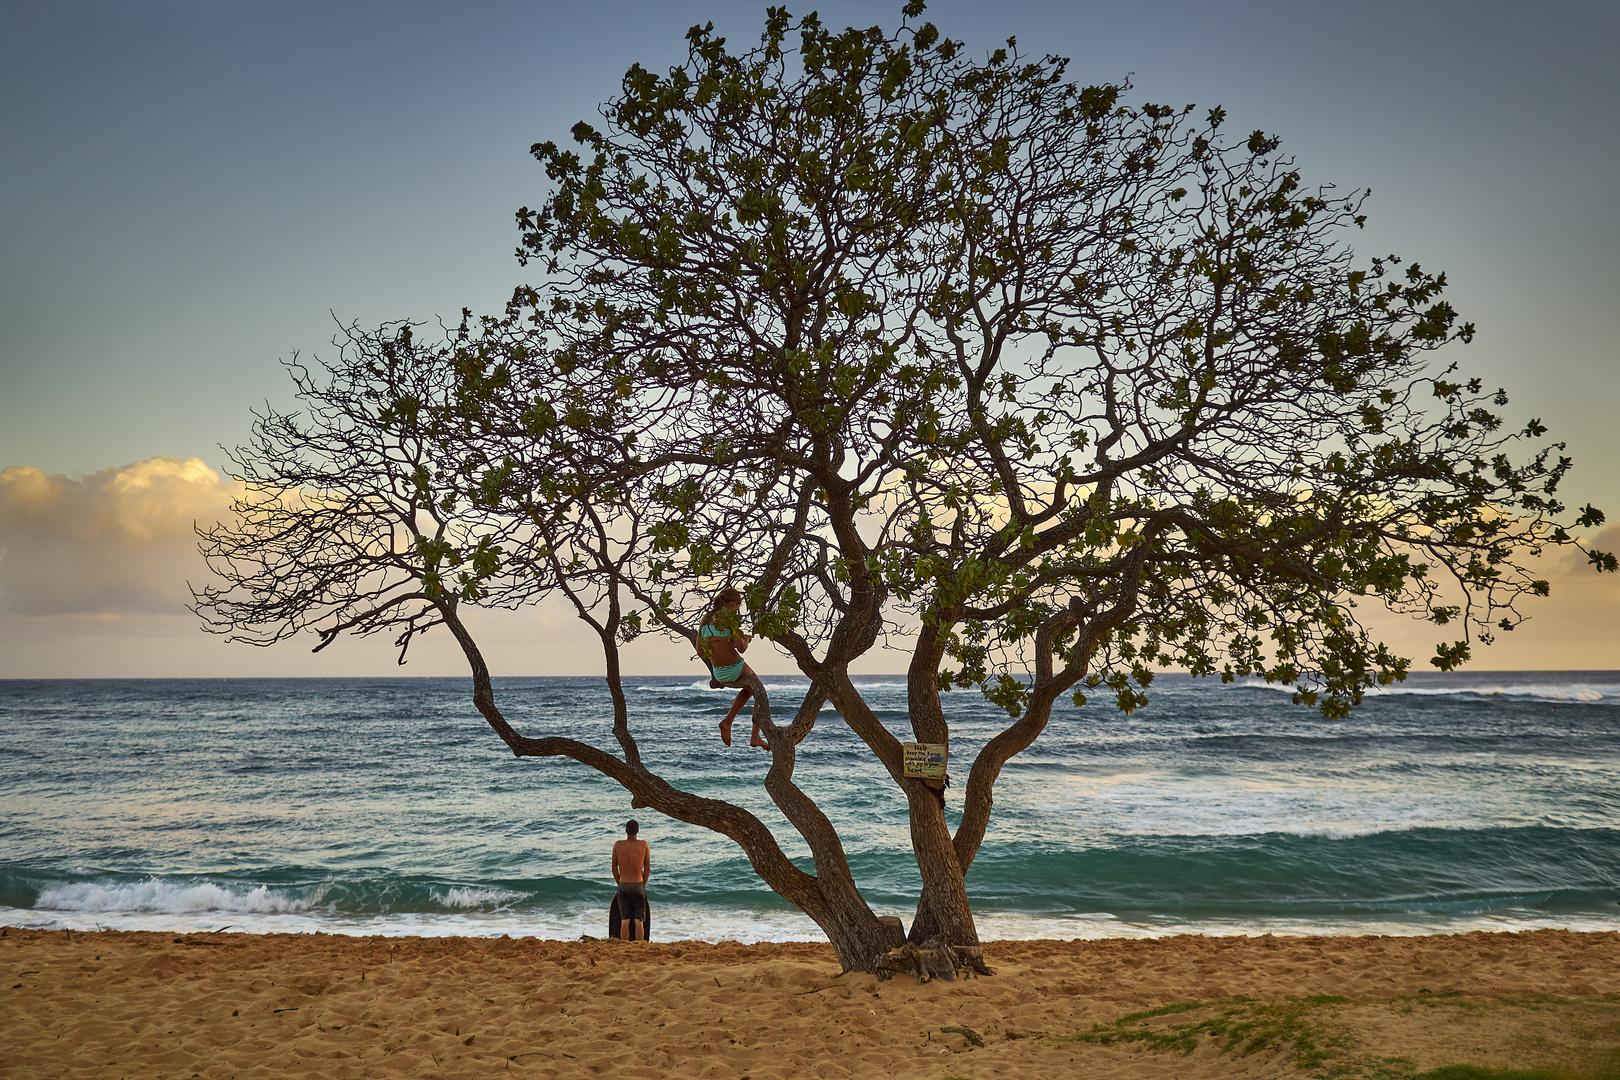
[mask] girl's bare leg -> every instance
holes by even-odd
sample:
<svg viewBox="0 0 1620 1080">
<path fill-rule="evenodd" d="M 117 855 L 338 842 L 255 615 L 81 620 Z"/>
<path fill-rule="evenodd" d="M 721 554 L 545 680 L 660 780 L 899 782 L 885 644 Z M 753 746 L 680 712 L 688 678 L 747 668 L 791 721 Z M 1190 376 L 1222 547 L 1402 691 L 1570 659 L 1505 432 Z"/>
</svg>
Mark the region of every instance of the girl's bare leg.
<svg viewBox="0 0 1620 1080">
<path fill-rule="evenodd" d="M 752 695 L 752 690 L 745 686 L 737 695 L 724 719 L 719 724 L 722 741 L 724 745 L 730 746 L 732 724 L 744 705 Z"/>
</svg>

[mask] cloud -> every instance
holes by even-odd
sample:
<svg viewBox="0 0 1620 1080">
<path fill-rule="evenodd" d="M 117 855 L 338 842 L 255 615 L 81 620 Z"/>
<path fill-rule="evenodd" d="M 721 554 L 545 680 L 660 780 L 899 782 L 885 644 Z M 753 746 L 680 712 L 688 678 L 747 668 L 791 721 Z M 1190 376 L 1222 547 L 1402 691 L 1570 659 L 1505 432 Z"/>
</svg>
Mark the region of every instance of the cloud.
<svg viewBox="0 0 1620 1080">
<path fill-rule="evenodd" d="M 230 501 L 242 489 L 196 458 L 159 457 L 77 478 L 48 474 L 29 466 L 0 470 L 0 678 L 241 676 L 466 675 L 466 662 L 450 635 L 440 629 L 412 648 L 410 665 L 400 668 L 388 634 L 360 640 L 348 636 L 320 654 L 311 654 L 313 635 L 262 650 L 206 634 L 185 607 L 191 598 L 186 584 L 211 580 L 192 527 L 231 519 Z M 469 610 L 465 615 L 495 672 L 506 674 L 595 674 L 604 670 L 600 647 L 556 598 L 523 612 Z M 688 648 L 649 636 L 627 659 L 626 671 L 698 674 Z"/>
<path fill-rule="evenodd" d="M 346 639 L 312 656 L 313 638 L 259 650 L 204 634 L 187 610 L 187 583 L 209 579 L 198 551 L 192 525 L 226 519 L 238 486 L 195 458 L 160 457 L 74 479 L 23 466 L 0 470 L 0 678 L 43 677 L 420 674 L 466 675 L 465 661 L 448 635 L 438 631 L 413 649 L 409 667 L 398 668 L 388 638 Z M 1553 585 L 1550 598 L 1525 600 L 1526 624 L 1476 649 L 1469 669 L 1620 669 L 1620 575 L 1597 575 L 1577 552 L 1559 549 L 1544 557 L 1539 571 Z M 604 664 L 594 638 L 555 600 L 521 612 L 469 611 L 467 617 L 494 671 L 505 674 L 598 674 Z M 1413 660 L 1415 670 L 1429 670 L 1427 660 L 1448 629 L 1373 610 L 1370 604 L 1361 609 L 1379 637 Z M 685 645 L 649 635 L 626 655 L 627 672 L 698 675 Z M 904 656 L 880 652 L 861 669 L 880 673 L 904 668 Z M 765 651 L 754 661 L 761 672 L 791 671 L 791 662 Z M 1620 526 L 1590 538 L 1596 548 L 1620 552 Z"/>
<path fill-rule="evenodd" d="M 227 515 L 235 486 L 196 458 L 160 457 L 74 479 L 24 466 L 0 470 L 0 616 L 71 616 L 112 621 L 128 615 L 150 613 L 179 614 L 189 598 L 185 581 L 201 579 L 206 572 L 193 535 L 193 523 L 210 524 Z"/>
</svg>

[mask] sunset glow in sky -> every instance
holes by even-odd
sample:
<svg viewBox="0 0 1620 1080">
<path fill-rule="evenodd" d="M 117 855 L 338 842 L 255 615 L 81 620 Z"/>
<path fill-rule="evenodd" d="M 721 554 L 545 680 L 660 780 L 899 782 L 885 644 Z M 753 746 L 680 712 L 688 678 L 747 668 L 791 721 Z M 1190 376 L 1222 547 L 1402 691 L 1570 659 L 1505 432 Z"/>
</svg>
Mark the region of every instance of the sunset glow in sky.
<svg viewBox="0 0 1620 1080">
<path fill-rule="evenodd" d="M 740 49 L 757 40 L 765 5 L 724 0 L 701 3 L 65 3 L 11 7 L 0 70 L 0 544 L 0 676 L 341 675 L 398 671 L 384 641 L 342 643 L 315 657 L 297 643 L 261 651 L 208 638 L 184 610 L 186 580 L 203 580 L 190 525 L 220 515 L 232 493 L 219 445 L 243 442 L 254 405 L 291 403 L 279 358 L 328 352 L 336 318 L 366 324 L 495 310 L 529 272 L 516 264 L 514 210 L 542 201 L 545 178 L 527 148 L 594 116 L 631 62 L 662 69 L 683 59 L 685 28 L 710 19 Z M 1591 502 L 1620 522 L 1620 350 L 1608 323 L 1620 305 L 1619 171 L 1620 7 L 1609 3 L 1376 2 L 1342 5 L 1255 2 L 974 4 L 930 3 L 927 18 L 980 53 L 1015 34 L 1026 51 L 1066 54 L 1079 81 L 1133 78 L 1135 100 L 1225 106 L 1234 129 L 1276 132 L 1311 182 L 1372 189 L 1367 230 L 1352 240 L 1362 258 L 1392 252 L 1449 275 L 1451 302 L 1480 330 L 1474 344 L 1440 354 L 1510 394 L 1509 422 L 1541 418 L 1577 462 L 1562 495 L 1572 507 Z M 1545 568 L 1556 590 L 1525 627 L 1476 655 L 1474 668 L 1620 668 L 1620 583 L 1561 553 Z M 561 608 L 490 616 L 484 635 L 495 670 L 515 675 L 599 672 L 602 661 Z M 817 5 L 827 23 L 896 26 L 901 2 L 838 0 Z M 698 670 L 676 646 L 650 645 L 630 659 L 642 673 Z M 460 659 L 442 641 L 417 652 L 407 674 L 462 674 Z M 1438 630 L 1390 622 L 1388 637 L 1424 663 Z M 1612 524 L 1599 544 L 1620 547 Z M 893 655 L 869 670 L 901 668 Z"/>
</svg>

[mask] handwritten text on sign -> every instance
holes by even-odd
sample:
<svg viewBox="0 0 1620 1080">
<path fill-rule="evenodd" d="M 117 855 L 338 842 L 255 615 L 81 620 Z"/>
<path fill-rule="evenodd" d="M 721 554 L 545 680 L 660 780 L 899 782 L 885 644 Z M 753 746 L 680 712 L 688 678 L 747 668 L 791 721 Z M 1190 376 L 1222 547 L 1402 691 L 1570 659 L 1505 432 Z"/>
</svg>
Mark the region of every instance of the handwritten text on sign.
<svg viewBox="0 0 1620 1080">
<path fill-rule="evenodd" d="M 903 744 L 903 772 L 905 776 L 933 779 L 944 779 L 946 776 L 948 753 L 946 744 L 919 743 L 907 742 Z"/>
</svg>

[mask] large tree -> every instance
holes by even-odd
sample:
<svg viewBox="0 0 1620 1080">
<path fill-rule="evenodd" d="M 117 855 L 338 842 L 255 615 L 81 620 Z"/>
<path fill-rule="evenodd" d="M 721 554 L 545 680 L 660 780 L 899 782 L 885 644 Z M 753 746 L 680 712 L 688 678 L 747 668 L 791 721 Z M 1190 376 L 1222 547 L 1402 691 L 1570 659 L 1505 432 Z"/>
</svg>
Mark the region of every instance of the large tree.
<svg viewBox="0 0 1620 1080">
<path fill-rule="evenodd" d="M 1013 41 L 980 59 L 923 23 L 913 2 L 899 31 L 829 29 L 771 8 L 759 47 L 734 55 L 709 27 L 691 30 L 687 62 L 661 75 L 633 67 L 597 126 L 576 125 L 573 148 L 536 144 L 550 187 L 538 210 L 520 210 L 521 255 L 539 274 L 501 317 L 464 325 L 418 358 L 434 375 L 433 394 L 375 394 L 381 425 L 424 424 L 434 463 L 415 476 L 462 540 L 410 524 L 414 602 L 452 627 L 471 660 L 478 706 L 516 754 L 570 756 L 624 784 L 636 803 L 731 836 L 765 881 L 825 929 L 846 968 L 872 970 L 900 939 L 861 899 L 832 820 L 794 784 L 795 751 L 829 703 L 905 795 L 923 887 L 907 937 L 977 954 L 966 876 L 986 836 L 999 771 L 1043 732 L 1058 697 L 1103 689 L 1127 712 L 1144 703 L 1156 668 L 1285 682 L 1329 718 L 1343 715 L 1369 686 L 1404 679 L 1408 664 L 1367 633 L 1359 604 L 1403 610 L 1455 629 L 1432 660 L 1447 670 L 1520 619 L 1519 600 L 1548 588 L 1526 568 L 1545 545 L 1575 543 L 1555 490 L 1570 464 L 1537 423 L 1504 427 L 1505 400 L 1428 355 L 1473 333 L 1442 298 L 1444 278 L 1390 257 L 1357 264 L 1344 238 L 1361 224 L 1361 196 L 1308 187 L 1269 135 L 1228 136 L 1223 111 L 1127 105 L 1128 84 L 1074 85 L 1061 59 L 1024 57 Z M 620 676 L 620 649 L 649 628 L 691 639 L 710 597 L 728 583 L 746 590 L 750 628 L 786 651 L 811 683 L 791 722 L 778 727 L 755 681 L 772 761 L 764 789 L 814 854 L 814 874 L 797 868 L 754 814 L 687 793 L 642 765 Z M 455 602 L 526 601 L 548 590 L 565 595 L 602 641 L 619 753 L 563 738 L 521 736 L 504 721 Z M 1006 709 L 1010 721 L 967 762 L 959 826 L 949 828 L 942 783 L 905 775 L 901 739 L 951 745 L 947 690 L 976 688 Z M 403 610 L 345 584 L 349 607 L 228 607 L 226 592 L 202 598 L 222 628 L 371 628 Z M 881 646 L 907 654 L 909 732 L 887 729 L 850 677 L 850 666 Z M 282 533 L 253 521 L 209 538 L 218 555 L 260 550 Z M 230 586 L 278 596 L 278 576 L 246 567 Z M 366 338 L 366 357 L 398 347 L 398 330 Z M 440 566 L 461 559 L 475 569 L 452 582 Z M 340 469 L 309 506 L 343 490 Z M 310 437 L 261 426 L 272 442 Z"/>
</svg>

